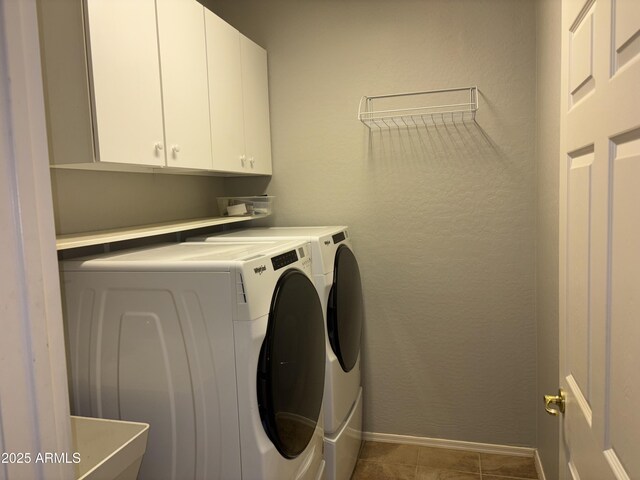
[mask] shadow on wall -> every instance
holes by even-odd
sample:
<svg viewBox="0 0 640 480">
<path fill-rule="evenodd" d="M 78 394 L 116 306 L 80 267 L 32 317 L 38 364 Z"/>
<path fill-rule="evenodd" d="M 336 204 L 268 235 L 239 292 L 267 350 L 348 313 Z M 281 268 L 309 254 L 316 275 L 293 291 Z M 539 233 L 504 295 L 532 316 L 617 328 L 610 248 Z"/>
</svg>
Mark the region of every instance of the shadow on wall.
<svg viewBox="0 0 640 480">
<path fill-rule="evenodd" d="M 485 165 L 496 162 L 503 165 L 507 163 L 507 155 L 491 138 L 481 126 L 474 120 L 452 118 L 446 115 L 440 115 L 431 118 L 426 122 L 411 125 L 372 127 L 368 140 L 368 159 L 377 164 L 385 164 L 389 162 L 398 162 L 409 163 L 418 159 L 427 159 L 432 163 L 453 166 L 462 166 L 467 167 L 475 162 L 481 162 Z"/>
</svg>

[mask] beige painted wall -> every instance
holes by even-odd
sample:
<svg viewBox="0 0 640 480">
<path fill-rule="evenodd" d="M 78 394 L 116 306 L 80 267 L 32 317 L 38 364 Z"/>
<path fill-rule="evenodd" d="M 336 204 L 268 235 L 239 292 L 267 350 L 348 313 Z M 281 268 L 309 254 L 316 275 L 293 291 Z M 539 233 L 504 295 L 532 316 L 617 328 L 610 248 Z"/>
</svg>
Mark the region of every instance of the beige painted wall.
<svg viewBox="0 0 640 480">
<path fill-rule="evenodd" d="M 113 172 L 51 169 L 52 190 L 54 205 L 56 232 L 62 234 L 99 230 L 209 216 L 217 214 L 216 196 L 224 196 L 223 178 L 212 177 L 142 173 L 120 173 Z"/>
<path fill-rule="evenodd" d="M 534 0 L 322 1 L 201 0 L 214 11 L 268 49 L 274 170 L 273 181 L 226 180 L 226 189 L 241 194 L 260 187 L 277 196 L 275 223 L 281 225 L 348 224 L 351 229 L 363 276 L 367 318 L 364 337 L 365 430 L 370 431 L 494 443 L 533 446 L 536 440 L 536 408 L 535 243 L 536 202 L 535 157 L 536 100 L 535 4 Z M 371 134 L 355 119 L 360 96 L 476 84 L 481 91 L 478 124 L 447 124 L 436 127 Z"/>
<path fill-rule="evenodd" d="M 560 84 L 561 2 L 554 0 L 538 0 L 537 5 L 537 144 L 537 258 L 536 306 L 537 336 L 537 445 L 548 480 L 558 479 L 558 418 L 547 415 L 542 408 L 542 395 L 556 393 L 559 384 L 558 303 L 558 207 L 560 104 Z"/>
</svg>

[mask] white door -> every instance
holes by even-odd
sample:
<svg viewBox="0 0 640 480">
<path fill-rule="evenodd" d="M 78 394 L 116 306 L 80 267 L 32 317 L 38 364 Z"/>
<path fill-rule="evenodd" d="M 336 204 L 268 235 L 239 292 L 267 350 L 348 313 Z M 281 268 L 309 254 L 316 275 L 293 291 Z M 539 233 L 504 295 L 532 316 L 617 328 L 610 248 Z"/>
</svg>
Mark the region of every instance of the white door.
<svg viewBox="0 0 640 480">
<path fill-rule="evenodd" d="M 636 0 L 562 0 L 562 85 L 560 195 L 560 382 L 567 395 L 566 412 L 562 420 L 560 478 L 577 480 L 640 479 L 640 262 L 640 2 Z"/>
<path fill-rule="evenodd" d="M 194 0 L 157 0 L 157 16 L 165 127 L 167 166 L 187 168 L 212 169 L 211 150 L 206 49 L 204 7 Z"/>
<path fill-rule="evenodd" d="M 94 134 L 96 142 L 96 153 L 99 161 L 160 166 L 165 166 L 162 102 L 154 0 L 124 1 L 87 0 L 85 4 L 86 23 L 90 55 L 89 59 L 94 108 Z"/>
<path fill-rule="evenodd" d="M 242 69 L 242 83 L 244 103 L 244 125 L 246 152 L 249 172 L 257 174 L 272 174 L 268 86 L 267 51 L 243 35 L 240 37 Z"/>
</svg>

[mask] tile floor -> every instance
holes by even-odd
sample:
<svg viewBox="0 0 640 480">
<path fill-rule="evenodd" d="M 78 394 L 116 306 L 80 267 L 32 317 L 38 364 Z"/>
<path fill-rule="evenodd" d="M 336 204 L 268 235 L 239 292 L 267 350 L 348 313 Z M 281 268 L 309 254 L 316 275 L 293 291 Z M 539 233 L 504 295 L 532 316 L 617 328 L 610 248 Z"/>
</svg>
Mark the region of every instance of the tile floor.
<svg viewBox="0 0 640 480">
<path fill-rule="evenodd" d="M 468 451 L 410 445 L 366 441 L 363 446 L 351 480 L 525 480 L 538 479 L 533 457 L 526 457 L 480 453 Z"/>
</svg>

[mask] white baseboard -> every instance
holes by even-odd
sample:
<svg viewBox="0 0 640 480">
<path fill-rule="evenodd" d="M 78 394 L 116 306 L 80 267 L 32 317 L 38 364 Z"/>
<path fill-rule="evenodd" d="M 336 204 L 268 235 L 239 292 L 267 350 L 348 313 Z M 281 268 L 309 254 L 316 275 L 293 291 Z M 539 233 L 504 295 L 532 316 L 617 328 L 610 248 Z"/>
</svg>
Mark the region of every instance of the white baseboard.
<svg viewBox="0 0 640 480">
<path fill-rule="evenodd" d="M 481 453 L 504 454 L 508 455 L 532 457 L 536 457 L 536 466 L 541 465 L 535 448 L 480 443 L 423 437 L 369 432 L 363 432 L 363 440 L 416 445 L 473 451 Z M 540 475 L 542 480 L 544 480 L 544 475 Z"/>
<path fill-rule="evenodd" d="M 538 479 L 541 480 L 546 480 L 546 478 L 541 461 L 538 450 L 536 448 L 534 456 L 535 464 L 538 475 Z"/>
</svg>

